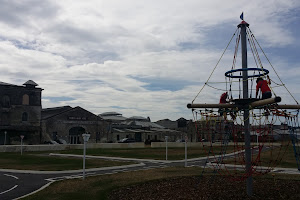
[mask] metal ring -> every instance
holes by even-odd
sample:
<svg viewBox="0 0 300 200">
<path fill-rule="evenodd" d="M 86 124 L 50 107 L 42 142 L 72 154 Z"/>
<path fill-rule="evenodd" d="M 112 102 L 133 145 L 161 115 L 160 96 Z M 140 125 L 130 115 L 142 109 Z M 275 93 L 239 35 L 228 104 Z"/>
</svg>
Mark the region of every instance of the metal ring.
<svg viewBox="0 0 300 200">
<path fill-rule="evenodd" d="M 226 72 L 225 75 L 226 77 L 233 78 L 241 78 L 244 76 L 240 75 L 242 76 L 236 75 L 232 75 L 236 72 L 245 71 L 256 71 L 260 72 L 260 73 L 256 75 L 252 74 L 254 75 L 248 75 L 248 78 L 255 77 L 259 77 L 264 76 L 270 73 L 269 72 L 267 69 L 255 68 L 243 68 L 241 69 L 234 69 Z"/>
</svg>

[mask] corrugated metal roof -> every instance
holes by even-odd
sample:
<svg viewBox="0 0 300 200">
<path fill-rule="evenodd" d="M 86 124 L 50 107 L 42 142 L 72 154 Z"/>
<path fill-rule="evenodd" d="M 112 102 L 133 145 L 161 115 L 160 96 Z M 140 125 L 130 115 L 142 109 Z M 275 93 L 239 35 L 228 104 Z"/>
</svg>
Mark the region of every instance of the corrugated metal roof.
<svg viewBox="0 0 300 200">
<path fill-rule="evenodd" d="M 122 114 L 115 112 L 105 112 L 98 115 L 103 116 L 109 116 L 122 115 Z"/>
<path fill-rule="evenodd" d="M 139 116 L 131 116 L 133 117 L 129 117 L 128 120 L 132 120 L 130 119 L 135 120 L 147 120 L 149 119 Z"/>
<path fill-rule="evenodd" d="M 107 116 L 97 115 L 103 118 L 104 120 L 119 121 L 124 121 L 127 119 L 125 117 L 121 116 Z"/>
<path fill-rule="evenodd" d="M 138 133 L 142 131 L 139 130 L 133 129 L 124 129 L 130 132 Z"/>
<path fill-rule="evenodd" d="M 153 128 L 153 130 L 161 132 L 180 132 L 180 131 L 169 129 L 155 128 Z"/>
<path fill-rule="evenodd" d="M 164 127 L 155 123 L 151 122 L 139 121 L 135 121 L 135 124 L 143 127 L 149 127 L 158 128 L 162 128 L 163 130 Z"/>
<path fill-rule="evenodd" d="M 114 128 L 113 129 L 113 130 L 119 132 L 124 133 L 126 131 L 118 129 Z"/>
<path fill-rule="evenodd" d="M 0 81 L 0 85 L 14 86 L 18 86 L 16 85 L 15 85 L 3 82 Z"/>
</svg>

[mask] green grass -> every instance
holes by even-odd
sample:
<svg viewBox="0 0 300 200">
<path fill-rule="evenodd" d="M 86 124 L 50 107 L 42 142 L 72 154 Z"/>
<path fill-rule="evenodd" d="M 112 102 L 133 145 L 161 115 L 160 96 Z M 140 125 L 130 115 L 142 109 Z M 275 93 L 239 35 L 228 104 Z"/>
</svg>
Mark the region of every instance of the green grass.
<svg viewBox="0 0 300 200">
<path fill-rule="evenodd" d="M 257 164 L 259 166 L 272 167 L 293 168 L 298 168 L 293 148 L 291 144 L 288 147 L 285 143 L 281 148 L 277 146 L 271 147 L 266 151 L 261 152 L 260 156 L 259 158 L 257 154 L 252 155 L 252 160 L 253 164 Z M 229 164 L 233 164 L 240 165 L 245 163 L 242 156 L 238 157 L 236 157 L 236 162 L 234 159 L 224 160 L 225 163 Z"/>
<path fill-rule="evenodd" d="M 89 199 L 98 199 L 105 200 L 112 191 L 122 187 L 127 187 L 133 185 L 140 184 L 157 180 L 168 179 L 173 177 L 196 176 L 201 176 L 202 169 L 197 167 L 191 167 L 187 168 L 181 167 L 173 167 L 169 168 L 159 169 L 154 169 L 139 171 L 97 176 L 93 177 L 88 177 L 84 180 L 78 179 L 67 180 L 56 182 L 45 189 L 24 199 L 27 200 L 37 200 L 41 199 L 46 200 L 58 199 L 63 200 L 74 199 L 72 200 Z M 270 174 L 269 175 L 254 177 L 260 179 L 272 179 L 276 178 L 276 181 L 280 181 L 281 179 L 296 180 L 300 180 L 300 176 L 292 175 L 286 175 L 276 174 L 275 177 Z M 206 168 L 204 176 L 213 177 L 218 176 L 217 174 L 207 169 Z"/>
<path fill-rule="evenodd" d="M 165 160 L 166 158 L 166 149 L 164 148 L 140 148 L 136 149 L 87 149 L 87 155 L 102 156 L 118 157 L 129 158 L 150 159 L 161 160 Z M 191 147 L 187 149 L 187 154 L 188 158 L 194 158 L 207 156 L 208 153 L 210 149 L 208 146 L 204 150 L 203 147 L 191 148 Z M 183 148 L 168 148 L 168 160 L 181 160 L 185 159 L 185 149 Z M 69 154 L 82 154 L 82 150 L 69 150 L 65 151 L 61 151 L 60 153 Z M 221 151 L 221 147 L 213 147 L 213 154 L 211 151 L 210 155 L 219 155 Z M 228 146 L 227 150 L 226 148 L 226 153 L 228 153 L 233 152 L 233 148 L 232 146 Z"/>
<path fill-rule="evenodd" d="M 70 170 L 82 169 L 82 165 L 83 163 L 82 158 L 67 158 L 48 156 L 44 154 L 26 154 L 20 155 L 20 153 L 11 153 L 5 152 L 7 153 L 0 153 L 0 168 L 9 169 L 35 170 L 47 171 L 47 170 L 51 171 Z M 95 168 L 112 166 L 116 166 L 128 164 L 132 164 L 132 162 L 105 161 L 98 159 L 86 159 L 86 168 Z"/>
<path fill-rule="evenodd" d="M 271 151 L 263 152 L 261 156 L 261 159 L 263 166 L 268 166 L 271 164 L 276 165 L 274 164 L 278 164 L 274 167 L 293 168 L 298 168 L 297 165 L 295 156 L 293 148 L 291 144 L 288 146 L 284 146 L 281 148 L 276 148 L 272 149 L 272 153 Z"/>
<path fill-rule="evenodd" d="M 181 176 L 194 176 L 199 175 L 199 168 L 190 168 L 188 169 L 180 167 L 175 168 L 155 169 L 143 171 L 121 173 L 91 177 L 86 178 L 85 180 L 79 179 L 67 180 L 56 182 L 52 184 L 47 188 L 35 194 L 24 199 L 27 200 L 37 200 L 41 199 L 46 200 L 56 199 L 65 200 L 71 199 L 75 200 L 86 199 L 99 199 L 103 200 L 107 199 L 107 196 L 111 191 L 121 187 L 137 184 L 149 181 Z"/>
<path fill-rule="evenodd" d="M 50 152 L 25 152 L 22 157 L 19 153 L 0 153 L 0 168 L 22 169 L 43 170 L 63 170 L 82 169 L 82 158 L 66 158 L 47 156 Z M 165 154 L 166 152 L 165 148 L 143 148 L 135 149 L 129 148 L 131 149 L 87 149 L 87 155 L 104 156 L 147 159 L 165 160 L 166 158 Z M 263 152 L 261 155 L 261 160 L 260 164 L 263 166 L 273 166 L 278 162 L 277 166 L 280 167 L 297 168 L 297 166 L 292 146 L 290 145 L 285 153 L 285 147 L 281 149 L 275 147 L 272 151 Z M 225 150 L 218 146 L 214 146 L 213 149 L 200 147 L 195 148 L 189 147 L 187 154 L 188 158 L 206 157 L 209 153 L 210 156 L 224 154 L 220 152 Z M 128 164 L 128 163 L 112 161 L 104 161 L 100 159 L 87 159 L 86 164 L 87 168 L 104 167 Z M 168 148 L 168 160 L 183 160 L 185 157 L 185 153 L 184 148 Z M 60 153 L 75 154 L 82 155 L 82 150 L 68 150 L 59 152 Z M 234 151 L 233 146 L 228 146 L 225 153 L 230 153 Z M 226 163 L 234 163 L 232 160 L 230 161 L 226 161 Z M 254 156 L 253 161 L 257 158 Z"/>
</svg>

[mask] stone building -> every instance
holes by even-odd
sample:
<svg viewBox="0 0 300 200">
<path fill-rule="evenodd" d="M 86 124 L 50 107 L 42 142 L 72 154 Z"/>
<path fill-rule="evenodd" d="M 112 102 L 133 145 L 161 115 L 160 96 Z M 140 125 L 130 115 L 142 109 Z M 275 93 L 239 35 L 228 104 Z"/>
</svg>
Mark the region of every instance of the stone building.
<svg viewBox="0 0 300 200">
<path fill-rule="evenodd" d="M 69 106 L 65 106 L 61 107 L 49 108 L 42 110 L 42 120 L 41 124 L 42 134 L 42 141 L 51 141 L 64 142 L 72 144 L 78 144 L 83 143 L 82 134 L 84 133 L 88 133 L 91 135 L 89 140 L 91 143 L 100 141 L 100 139 L 107 136 L 107 128 L 108 124 L 100 117 L 80 107 L 75 107 L 73 108 Z"/>
<path fill-rule="evenodd" d="M 194 135 L 197 142 L 199 142 L 204 139 L 204 140 L 209 141 L 215 142 L 223 140 L 225 138 L 232 140 L 232 135 L 231 135 L 234 125 L 233 121 L 227 120 L 229 121 L 225 121 L 223 117 L 219 116 L 209 116 L 207 117 L 203 117 L 200 119 L 196 121 L 192 121 L 188 123 L 188 134 L 190 135 Z"/>
<path fill-rule="evenodd" d="M 136 142 L 159 141 L 164 141 L 166 136 L 170 137 L 168 140 L 174 142 L 182 137 L 183 133 L 179 131 L 166 128 L 158 124 L 151 122 L 150 117 L 146 118 L 139 116 L 135 116 L 127 118 L 123 117 L 120 113 L 112 112 L 106 112 L 108 113 L 103 113 L 98 116 L 104 117 L 102 118 L 109 123 L 109 130 L 108 135 L 110 135 L 109 140 L 111 142 L 117 142 L 124 138 L 133 138 Z"/>
<path fill-rule="evenodd" d="M 194 124 L 192 121 L 193 120 L 186 120 L 186 119 L 182 117 L 174 121 L 167 119 L 159 120 L 156 122 L 155 123 L 164 127 L 181 132 L 181 135 L 179 139 L 181 140 L 185 139 L 185 136 L 187 136 L 189 142 L 198 142 L 199 140 L 199 138 L 195 129 Z"/>
<path fill-rule="evenodd" d="M 35 87 L 38 86 L 34 81 L 30 80 L 23 84 L 23 86 L 16 85 L 0 82 L 0 136 L 0 144 L 16 144 L 20 143 L 20 136 L 24 134 L 24 142 L 30 144 L 35 144 L 40 142 L 41 138 L 40 131 L 41 109 L 42 109 L 41 102 L 41 93 L 43 89 Z"/>
</svg>

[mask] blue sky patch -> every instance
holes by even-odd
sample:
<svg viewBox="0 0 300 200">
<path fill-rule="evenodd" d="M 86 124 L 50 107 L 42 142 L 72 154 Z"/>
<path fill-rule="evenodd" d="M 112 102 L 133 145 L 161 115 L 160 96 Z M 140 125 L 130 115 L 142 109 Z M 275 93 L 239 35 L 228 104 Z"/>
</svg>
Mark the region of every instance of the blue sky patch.
<svg viewBox="0 0 300 200">
<path fill-rule="evenodd" d="M 135 79 L 142 82 L 147 83 L 147 85 L 144 85 L 143 88 L 144 88 L 151 91 L 159 91 L 164 90 L 173 91 L 177 91 L 183 89 L 184 87 L 195 83 L 196 82 L 192 82 L 183 80 L 162 79 L 156 78 L 148 78 L 132 77 Z"/>
<path fill-rule="evenodd" d="M 49 97 L 45 96 L 45 97 L 42 98 L 45 99 L 49 99 L 49 100 L 58 102 L 63 101 L 70 101 L 75 100 L 75 98 L 60 96 L 62 97 Z"/>
</svg>

